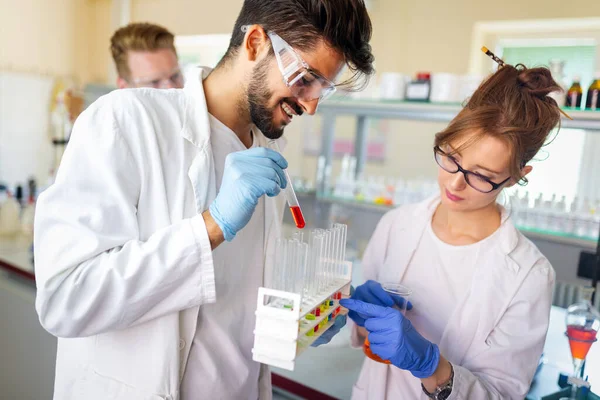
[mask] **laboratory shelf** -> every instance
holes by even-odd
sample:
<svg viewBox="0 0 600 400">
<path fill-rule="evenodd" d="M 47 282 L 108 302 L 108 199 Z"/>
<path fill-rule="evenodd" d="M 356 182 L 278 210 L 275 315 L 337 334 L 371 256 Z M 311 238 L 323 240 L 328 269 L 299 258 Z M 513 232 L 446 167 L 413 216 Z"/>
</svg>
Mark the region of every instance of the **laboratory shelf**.
<svg viewBox="0 0 600 400">
<path fill-rule="evenodd" d="M 431 103 L 421 102 L 397 101 L 371 100 L 357 100 L 345 98 L 336 98 L 319 105 L 319 112 L 325 114 L 340 114 L 362 116 L 373 118 L 418 120 L 427 121 L 448 122 L 457 115 L 461 108 L 460 104 Z"/>
<path fill-rule="evenodd" d="M 597 240 L 593 238 L 581 237 L 569 234 L 558 232 L 549 232 L 530 228 L 518 227 L 519 230 L 527 237 L 534 240 L 542 240 L 554 243 L 580 247 L 585 250 L 596 251 Z M 379 217 L 397 206 L 392 206 L 369 203 L 353 199 L 340 198 L 329 195 L 325 195 L 305 192 L 299 195 L 305 198 L 316 197 L 316 201 L 328 204 L 342 206 L 347 209 L 351 209 L 363 212 L 375 213 Z"/>
<path fill-rule="evenodd" d="M 374 100 L 367 99 L 359 100 L 343 97 L 338 97 L 319 105 L 319 112 L 323 114 L 336 114 L 362 116 L 372 118 L 415 120 L 434 122 L 450 122 L 463 107 L 458 103 L 439 103 L 408 101 Z M 593 130 L 600 130 L 600 111 L 585 111 L 577 109 L 563 108 L 574 120 L 570 120 L 563 116 L 561 124 L 563 128 Z"/>
<path fill-rule="evenodd" d="M 363 172 L 367 157 L 367 141 L 369 130 L 368 120 L 373 118 L 382 119 L 391 119 L 447 123 L 453 119 L 463 107 L 459 103 L 439 103 L 408 101 L 394 101 L 375 99 L 354 99 L 348 96 L 338 96 L 319 105 L 318 113 L 322 116 L 321 154 L 324 158 L 325 165 L 332 165 L 336 119 L 342 115 L 354 116 L 357 120 L 354 142 L 354 154 L 356 161 L 355 177 Z M 600 111 L 585 111 L 577 109 L 566 108 L 562 109 L 571 116 L 573 120 L 562 117 L 561 124 L 562 128 L 581 129 L 592 132 L 600 132 Z"/>
<path fill-rule="evenodd" d="M 580 237 L 575 235 L 559 232 L 548 232 L 530 228 L 518 227 L 521 232 L 530 239 L 538 239 L 560 243 L 585 248 L 586 250 L 595 251 L 597 244 L 596 239 L 584 237 Z"/>
</svg>

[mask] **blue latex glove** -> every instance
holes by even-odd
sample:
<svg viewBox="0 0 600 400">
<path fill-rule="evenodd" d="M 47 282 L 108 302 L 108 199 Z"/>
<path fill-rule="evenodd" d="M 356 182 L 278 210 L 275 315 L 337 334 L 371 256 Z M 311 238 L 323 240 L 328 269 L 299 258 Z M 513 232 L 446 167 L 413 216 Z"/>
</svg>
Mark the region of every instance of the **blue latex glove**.
<svg viewBox="0 0 600 400">
<path fill-rule="evenodd" d="M 351 299 L 343 299 L 339 302 L 345 307 L 367 317 L 364 327 L 369 331 L 368 338 L 372 352 L 383 359 L 388 360 L 398 368 L 410 371 L 414 376 L 420 379 L 430 377 L 435 371 L 439 363 L 440 354 L 438 346 L 430 342 L 414 329 L 410 321 L 406 318 L 396 309 L 383 307 Z"/>
<path fill-rule="evenodd" d="M 270 197 L 278 195 L 281 189 L 286 187 L 287 183 L 283 169 L 287 168 L 287 161 L 277 152 L 267 148 L 254 148 L 252 149 L 229 154 L 226 159 L 224 173 L 220 190 L 216 198 L 209 208 L 211 215 L 224 234 L 225 240 L 231 241 L 235 236 L 250 220 L 261 196 L 266 195 Z"/>
<path fill-rule="evenodd" d="M 335 335 L 339 333 L 339 332 L 346 324 L 346 315 L 340 315 L 336 317 L 333 325 L 319 337 L 313 342 L 311 346 L 316 347 L 325 344 L 329 343 Z"/>
<path fill-rule="evenodd" d="M 402 306 L 406 300 L 399 296 L 390 294 L 383 289 L 380 283 L 370 280 L 365 283 L 357 287 L 351 297 L 351 299 L 357 300 L 368 303 L 385 307 L 392 307 L 395 305 Z M 351 310 L 347 315 L 359 326 L 364 326 L 364 324 L 366 317 L 361 315 L 355 311 Z M 412 305 L 409 301 L 407 305 L 407 310 L 412 309 Z"/>
</svg>

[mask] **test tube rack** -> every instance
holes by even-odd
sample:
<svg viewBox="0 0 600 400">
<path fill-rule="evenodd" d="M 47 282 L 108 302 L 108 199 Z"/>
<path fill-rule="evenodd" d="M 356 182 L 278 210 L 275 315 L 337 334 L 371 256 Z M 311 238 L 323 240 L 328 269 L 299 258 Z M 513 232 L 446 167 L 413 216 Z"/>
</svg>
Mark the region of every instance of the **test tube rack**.
<svg viewBox="0 0 600 400">
<path fill-rule="evenodd" d="M 256 321 L 254 346 L 252 351 L 254 361 L 293 371 L 295 366 L 295 360 L 319 337 L 333 325 L 337 316 L 346 314 L 347 310 L 339 305 L 339 299 L 349 296 L 352 271 L 352 262 L 342 262 L 342 273 L 329 285 L 327 289 L 312 297 L 304 297 L 298 293 L 289 292 L 263 287 L 259 287 L 256 315 Z"/>
</svg>

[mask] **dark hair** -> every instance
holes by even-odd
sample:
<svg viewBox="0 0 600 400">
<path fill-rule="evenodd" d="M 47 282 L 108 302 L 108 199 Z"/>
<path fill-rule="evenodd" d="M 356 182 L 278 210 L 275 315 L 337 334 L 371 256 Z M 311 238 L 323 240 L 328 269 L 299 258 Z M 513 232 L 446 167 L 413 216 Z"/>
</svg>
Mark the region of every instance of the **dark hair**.
<svg viewBox="0 0 600 400">
<path fill-rule="evenodd" d="M 328 45 L 341 52 L 352 74 L 351 78 L 340 84 L 349 90 L 362 88 L 367 82 L 369 77 L 374 71 L 373 63 L 374 59 L 369 42 L 372 34 L 371 22 L 367 12 L 364 0 L 244 0 L 243 6 L 235 23 L 228 49 L 221 63 L 226 62 L 237 53 L 238 48 L 242 45 L 245 35 L 241 28 L 246 25 L 258 24 L 262 26 L 265 31 L 272 31 L 276 33 L 292 46 L 300 50 L 305 51 L 312 49 L 320 38 Z M 357 83 L 362 79 L 362 84 Z"/>
<path fill-rule="evenodd" d="M 174 44 L 174 35 L 164 27 L 155 24 L 145 23 L 132 23 L 117 30 L 111 38 L 110 50 L 118 72 L 119 76 L 124 79 L 128 79 L 130 74 L 129 67 L 127 61 L 128 51 L 153 51 L 161 49 L 170 49 L 177 54 Z"/>
<path fill-rule="evenodd" d="M 522 169 L 538 152 L 547 140 L 550 133 L 558 124 L 560 128 L 560 109 L 555 100 L 548 96 L 551 93 L 562 90 L 552 77 L 551 72 L 545 67 L 527 69 L 522 63 L 515 66 L 506 65 L 486 79 L 473 94 L 464 107 L 443 132 L 438 133 L 435 138 L 435 146 L 445 145 L 467 133 L 475 133 L 472 139 L 462 145 L 462 148 L 487 135 L 491 135 L 505 141 L 511 150 L 511 176 L 515 182 L 528 182 L 521 174 Z"/>
</svg>

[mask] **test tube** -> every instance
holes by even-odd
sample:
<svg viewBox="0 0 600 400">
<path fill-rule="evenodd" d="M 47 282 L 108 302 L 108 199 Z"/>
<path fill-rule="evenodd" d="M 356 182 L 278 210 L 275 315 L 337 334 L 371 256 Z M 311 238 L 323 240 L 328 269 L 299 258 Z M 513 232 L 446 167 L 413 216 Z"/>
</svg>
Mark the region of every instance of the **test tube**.
<svg viewBox="0 0 600 400">
<path fill-rule="evenodd" d="M 329 254 L 328 259 L 329 260 L 328 267 L 328 287 L 332 285 L 334 278 L 335 256 L 335 232 L 333 229 L 329 229 L 329 239 L 328 250 Z"/>
<path fill-rule="evenodd" d="M 312 285 L 311 291 L 314 296 L 318 295 L 320 290 L 321 278 L 321 272 L 320 268 L 321 262 L 321 255 L 323 244 L 323 235 L 318 232 L 315 232 L 313 252 L 314 254 L 314 258 L 312 270 Z"/>
<path fill-rule="evenodd" d="M 274 289 L 279 290 L 283 290 L 282 279 L 282 266 L 283 262 L 282 251 L 283 249 L 282 244 L 283 240 L 279 237 L 276 242 L 275 253 L 275 258 L 272 273 L 272 280 L 271 285 Z"/>
<path fill-rule="evenodd" d="M 331 274 L 331 245 L 332 239 L 331 230 L 327 229 L 325 235 L 325 272 L 325 276 L 324 289 L 328 289 L 330 284 Z"/>
<path fill-rule="evenodd" d="M 296 226 L 299 229 L 303 229 L 305 226 L 305 220 L 289 175 L 287 169 L 283 170 L 287 181 L 287 185 L 284 192 L 288 205 Z M 270 148 L 280 153 L 281 153 L 278 143 L 274 140 L 269 140 L 268 145 Z"/>
<path fill-rule="evenodd" d="M 287 240 L 282 240 L 282 267 L 280 271 L 281 275 L 281 282 L 283 291 L 289 291 L 288 285 L 289 265 L 290 254 L 289 249 L 290 251 L 289 245 L 288 247 L 289 241 Z"/>
<path fill-rule="evenodd" d="M 340 271 L 342 263 L 341 262 L 341 255 L 342 251 L 341 248 L 342 236 L 342 232 L 340 224 L 336 224 L 335 228 L 336 232 L 336 246 L 335 277 L 336 280 L 340 278 Z"/>
<path fill-rule="evenodd" d="M 299 244 L 299 258 L 298 256 L 299 265 L 297 279 L 297 283 L 298 287 L 296 292 L 304 296 L 305 294 L 306 270 L 308 254 L 308 244 L 301 242 Z"/>
<path fill-rule="evenodd" d="M 325 268 L 325 259 L 324 261 L 325 253 L 325 235 L 323 230 L 318 230 L 319 235 L 318 246 L 316 250 L 316 286 L 317 294 L 320 294 L 324 288 L 325 274 L 324 266 Z"/>
<path fill-rule="evenodd" d="M 347 225 L 343 224 L 336 224 L 336 226 L 339 231 L 340 236 L 339 241 L 339 246 L 338 263 L 337 274 L 340 279 L 342 278 L 345 272 L 345 259 L 346 243 L 347 229 Z"/>
<path fill-rule="evenodd" d="M 307 275 L 308 289 L 309 296 L 311 297 L 315 296 L 315 292 L 314 288 L 316 277 L 315 279 L 316 265 L 316 244 L 317 238 L 316 231 L 312 230 L 309 236 L 309 259 Z"/>
<path fill-rule="evenodd" d="M 347 226 L 346 224 L 342 224 L 342 249 L 341 262 L 340 275 L 345 275 L 346 271 L 346 264 L 345 266 L 346 259 L 346 255 L 347 235 Z"/>
<path fill-rule="evenodd" d="M 295 281 L 297 265 L 297 244 L 296 246 L 297 241 L 291 240 L 288 244 L 288 255 L 289 253 L 288 265 L 289 269 L 286 275 L 287 283 L 287 291 L 291 292 L 295 292 Z"/>
</svg>

